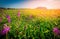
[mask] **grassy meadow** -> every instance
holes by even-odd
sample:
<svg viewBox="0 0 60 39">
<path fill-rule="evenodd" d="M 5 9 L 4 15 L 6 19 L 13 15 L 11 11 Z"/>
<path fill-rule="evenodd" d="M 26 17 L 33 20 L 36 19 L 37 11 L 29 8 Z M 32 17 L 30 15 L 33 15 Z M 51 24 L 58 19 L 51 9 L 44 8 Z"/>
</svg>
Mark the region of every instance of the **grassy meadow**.
<svg viewBox="0 0 60 39">
<path fill-rule="evenodd" d="M 60 39 L 60 33 L 58 35 L 54 32 L 53 31 L 53 30 L 56 26 L 59 30 L 59 33 L 60 31 L 60 9 L 4 9 L 1 11 L 0 9 L 0 20 L 2 17 L 2 21 L 0 21 L 0 30 L 1 32 L 4 26 L 3 25 L 5 24 L 10 27 L 10 28 L 9 32 L 4 35 L 1 35 L 0 37 L 4 36 L 3 37 L 2 39 Z M 10 21 L 9 23 L 6 17 L 8 14 L 10 17 Z M 18 13 L 20 13 L 19 15 L 18 17 Z"/>
</svg>

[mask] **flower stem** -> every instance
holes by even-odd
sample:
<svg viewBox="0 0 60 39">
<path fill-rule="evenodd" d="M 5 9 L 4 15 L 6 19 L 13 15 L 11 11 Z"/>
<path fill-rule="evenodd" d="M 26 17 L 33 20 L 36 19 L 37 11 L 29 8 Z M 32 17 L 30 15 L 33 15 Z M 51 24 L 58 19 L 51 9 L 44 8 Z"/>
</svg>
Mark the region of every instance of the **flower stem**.
<svg viewBox="0 0 60 39">
<path fill-rule="evenodd" d="M 6 39 L 8 39 L 7 35 L 9 34 L 6 32 Z"/>
</svg>

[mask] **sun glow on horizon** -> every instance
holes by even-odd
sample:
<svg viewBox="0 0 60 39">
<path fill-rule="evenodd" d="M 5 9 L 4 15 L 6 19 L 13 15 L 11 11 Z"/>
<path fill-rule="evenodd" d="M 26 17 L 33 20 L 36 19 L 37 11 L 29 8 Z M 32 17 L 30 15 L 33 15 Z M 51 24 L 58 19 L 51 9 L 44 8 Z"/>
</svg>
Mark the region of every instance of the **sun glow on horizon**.
<svg viewBox="0 0 60 39">
<path fill-rule="evenodd" d="M 60 9 L 60 4 L 59 6 L 60 2 L 60 1 L 58 1 L 50 0 L 51 1 L 48 0 L 44 1 L 28 1 L 20 4 L 19 2 L 17 3 L 15 3 L 8 6 L 11 8 L 32 8 L 33 9 L 39 7 L 46 7 L 48 9 Z"/>
</svg>

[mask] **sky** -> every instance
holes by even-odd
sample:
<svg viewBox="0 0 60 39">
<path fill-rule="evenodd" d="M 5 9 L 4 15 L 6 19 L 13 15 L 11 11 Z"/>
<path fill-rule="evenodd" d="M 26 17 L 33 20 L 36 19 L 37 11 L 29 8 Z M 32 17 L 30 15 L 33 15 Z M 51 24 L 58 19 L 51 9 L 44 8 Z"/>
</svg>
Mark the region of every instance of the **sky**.
<svg viewBox="0 0 60 39">
<path fill-rule="evenodd" d="M 0 7 L 11 8 L 34 8 L 41 7 L 45 7 L 49 9 L 60 9 L 60 0 L 0 0 Z"/>
</svg>

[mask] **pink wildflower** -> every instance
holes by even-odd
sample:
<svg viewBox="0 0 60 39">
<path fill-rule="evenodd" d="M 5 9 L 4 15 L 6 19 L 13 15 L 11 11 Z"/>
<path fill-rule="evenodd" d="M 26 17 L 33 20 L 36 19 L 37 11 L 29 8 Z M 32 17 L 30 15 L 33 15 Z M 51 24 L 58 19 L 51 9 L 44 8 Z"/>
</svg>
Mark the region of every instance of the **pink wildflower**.
<svg viewBox="0 0 60 39">
<path fill-rule="evenodd" d="M 31 18 L 34 16 L 30 15 L 30 19 Z"/>
<path fill-rule="evenodd" d="M 20 12 L 19 10 L 17 16 L 20 17 Z"/>
<path fill-rule="evenodd" d="M 11 20 L 9 15 L 7 15 L 7 19 L 10 24 Z"/>
<path fill-rule="evenodd" d="M 4 25 L 3 30 L 1 32 L 2 35 L 4 35 L 9 32 L 10 28 L 10 27 L 5 24 Z"/>
<path fill-rule="evenodd" d="M 52 31 L 56 34 L 54 35 L 59 35 L 60 34 L 60 30 L 56 27 L 52 29 L 54 30 Z"/>
</svg>

